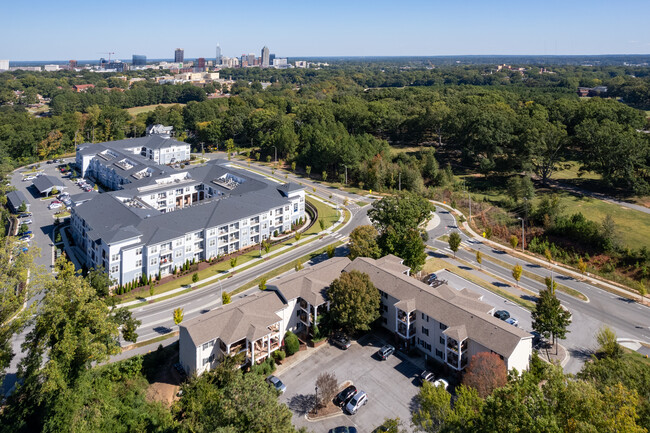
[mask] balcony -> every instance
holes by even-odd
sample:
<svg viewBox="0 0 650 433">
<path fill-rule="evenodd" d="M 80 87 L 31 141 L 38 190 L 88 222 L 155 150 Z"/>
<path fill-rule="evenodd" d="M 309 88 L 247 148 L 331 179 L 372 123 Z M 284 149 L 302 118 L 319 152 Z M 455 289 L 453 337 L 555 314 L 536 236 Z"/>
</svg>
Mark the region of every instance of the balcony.
<svg viewBox="0 0 650 433">
<path fill-rule="evenodd" d="M 247 347 L 246 340 L 240 340 L 240 341 L 230 346 L 230 349 L 229 354 L 236 354 L 247 350 Z"/>
<path fill-rule="evenodd" d="M 416 315 L 414 311 L 409 314 L 403 311 L 398 309 L 398 311 L 397 316 L 399 321 L 406 323 L 414 323 L 416 319 Z"/>
<path fill-rule="evenodd" d="M 305 300 L 301 298 L 299 301 L 299 305 L 301 309 L 308 312 L 309 310 L 309 305 Z"/>
<path fill-rule="evenodd" d="M 397 331 L 399 334 L 405 338 L 408 338 L 407 331 L 407 327 L 404 323 L 400 322 L 398 324 Z"/>
</svg>

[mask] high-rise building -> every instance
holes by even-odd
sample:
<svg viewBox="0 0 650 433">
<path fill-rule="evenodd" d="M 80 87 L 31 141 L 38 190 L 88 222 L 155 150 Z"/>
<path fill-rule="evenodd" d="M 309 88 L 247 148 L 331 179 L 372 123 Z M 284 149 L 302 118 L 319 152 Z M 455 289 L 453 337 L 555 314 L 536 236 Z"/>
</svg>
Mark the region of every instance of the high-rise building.
<svg viewBox="0 0 650 433">
<path fill-rule="evenodd" d="M 9 70 L 9 60 L 0 60 L 0 70 Z"/>
<path fill-rule="evenodd" d="M 175 50 L 174 61 L 176 63 L 183 63 L 184 59 L 184 49 L 178 48 Z"/>
<path fill-rule="evenodd" d="M 268 67 L 270 66 L 270 62 L 269 58 L 270 56 L 270 52 L 268 47 L 264 46 L 261 51 L 261 66 L 264 67 Z"/>
<path fill-rule="evenodd" d="M 204 70 L 206 66 L 206 62 L 205 58 L 201 58 L 203 57 L 197 59 L 197 68 L 200 70 Z"/>
<path fill-rule="evenodd" d="M 249 53 L 247 57 L 248 66 L 252 66 L 256 65 L 256 58 L 254 53 Z"/>
<path fill-rule="evenodd" d="M 71 70 L 76 68 L 77 66 L 77 60 L 69 60 L 68 69 L 70 69 Z"/>
<path fill-rule="evenodd" d="M 274 64 L 274 59 L 275 61 L 276 55 L 273 53 L 271 53 L 269 57 L 269 64 L 272 65 Z"/>
<path fill-rule="evenodd" d="M 222 64 L 222 55 L 221 48 L 219 44 L 217 44 L 216 49 L 216 55 L 215 62 L 215 66 L 218 66 Z"/>
<path fill-rule="evenodd" d="M 134 55 L 136 54 L 132 55 L 132 65 L 135 66 L 146 66 L 146 61 L 147 63 L 146 56 L 144 55 Z"/>
</svg>

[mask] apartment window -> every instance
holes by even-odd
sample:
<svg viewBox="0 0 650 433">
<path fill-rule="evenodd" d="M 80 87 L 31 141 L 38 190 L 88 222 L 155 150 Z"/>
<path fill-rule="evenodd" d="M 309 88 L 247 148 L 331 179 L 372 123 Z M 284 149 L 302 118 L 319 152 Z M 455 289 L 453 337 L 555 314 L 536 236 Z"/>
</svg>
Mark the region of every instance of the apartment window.
<svg viewBox="0 0 650 433">
<path fill-rule="evenodd" d="M 385 326 L 386 324 L 387 326 L 388 321 L 387 318 L 382 318 L 382 320 Z"/>
<path fill-rule="evenodd" d="M 211 239 L 209 242 L 209 246 L 212 247 L 216 245 L 216 241 L 215 239 Z"/>
<path fill-rule="evenodd" d="M 208 233 L 208 236 L 214 236 L 216 234 L 216 230 L 214 229 L 210 229 Z"/>
<path fill-rule="evenodd" d="M 441 345 L 442 343 L 444 346 L 445 342 L 445 338 L 441 336 L 439 339 Z"/>
<path fill-rule="evenodd" d="M 439 325 L 441 330 L 446 330 L 447 328 L 447 326 L 442 323 L 440 323 L 440 325 Z"/>
<path fill-rule="evenodd" d="M 153 254 L 157 253 L 157 246 L 154 246 L 150 248 L 150 253 Z"/>
<path fill-rule="evenodd" d="M 427 322 L 429 322 L 429 316 L 423 313 L 421 313 L 421 318 Z"/>
<path fill-rule="evenodd" d="M 185 240 L 189 242 L 190 241 L 192 240 L 192 235 L 190 234 L 191 235 L 187 235 L 185 239 Z"/>
<path fill-rule="evenodd" d="M 190 252 L 192 248 L 192 246 L 191 245 L 187 245 L 185 250 L 186 252 Z"/>
<path fill-rule="evenodd" d="M 436 348 L 435 354 L 436 352 L 436 356 L 442 359 L 443 357 L 443 352 L 441 350 L 437 349 Z"/>
<path fill-rule="evenodd" d="M 151 201 L 152 200 L 155 200 L 156 199 L 156 195 L 154 194 L 150 196 Z"/>
<path fill-rule="evenodd" d="M 298 211 L 298 203 L 294 203 L 294 207 L 293 211 L 296 212 Z"/>
<path fill-rule="evenodd" d="M 137 268 L 142 267 L 142 260 L 140 259 L 136 261 L 135 266 Z"/>
<path fill-rule="evenodd" d="M 287 211 L 289 211 L 290 207 L 288 206 L 289 205 L 285 206 L 284 210 Z"/>
<path fill-rule="evenodd" d="M 429 332 L 428 328 L 423 327 L 422 326 L 421 331 L 424 335 L 429 336 Z"/>
<path fill-rule="evenodd" d="M 183 239 L 179 239 L 175 240 L 175 246 L 181 246 L 183 243 Z"/>
<path fill-rule="evenodd" d="M 388 297 L 387 293 L 383 293 L 383 297 L 386 299 L 388 299 Z"/>
<path fill-rule="evenodd" d="M 151 258 L 150 261 L 150 265 L 153 266 L 156 264 L 156 258 Z"/>
<path fill-rule="evenodd" d="M 182 256 L 183 251 L 181 250 L 177 250 L 175 253 L 175 257 L 179 258 L 180 257 Z"/>
<path fill-rule="evenodd" d="M 113 254 L 111 257 L 111 261 L 118 261 L 119 259 L 119 253 L 117 254 Z"/>
<path fill-rule="evenodd" d="M 209 360 L 209 358 L 203 358 L 203 364 L 201 365 L 206 366 L 204 365 L 208 364 Z"/>
<path fill-rule="evenodd" d="M 110 272 L 113 273 L 115 273 L 119 271 L 119 266 L 117 265 L 110 267 Z"/>
<path fill-rule="evenodd" d="M 383 308 L 384 312 L 388 312 L 388 307 L 387 305 L 383 305 Z"/>
<path fill-rule="evenodd" d="M 183 189 L 181 188 L 182 189 L 177 189 L 176 191 L 176 195 L 182 195 L 183 193 Z"/>
<path fill-rule="evenodd" d="M 136 256 L 142 255 L 142 248 L 137 248 L 135 251 Z"/>
<path fill-rule="evenodd" d="M 209 342 L 208 344 L 207 342 L 203 344 L 203 350 L 207 350 L 209 346 Z"/>
</svg>

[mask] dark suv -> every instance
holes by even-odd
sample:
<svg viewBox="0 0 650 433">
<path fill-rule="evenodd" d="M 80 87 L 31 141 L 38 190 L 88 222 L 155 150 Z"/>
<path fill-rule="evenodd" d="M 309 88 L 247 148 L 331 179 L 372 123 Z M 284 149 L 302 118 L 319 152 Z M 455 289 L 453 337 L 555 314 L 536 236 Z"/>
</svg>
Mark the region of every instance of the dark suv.
<svg viewBox="0 0 650 433">
<path fill-rule="evenodd" d="M 347 387 L 342 391 L 335 397 L 334 402 L 337 406 L 343 406 L 356 394 L 357 390 L 355 386 L 351 385 Z"/>
<path fill-rule="evenodd" d="M 504 310 L 498 310 L 494 313 L 494 317 L 498 318 L 505 321 L 506 320 L 511 317 L 508 311 Z"/>
</svg>

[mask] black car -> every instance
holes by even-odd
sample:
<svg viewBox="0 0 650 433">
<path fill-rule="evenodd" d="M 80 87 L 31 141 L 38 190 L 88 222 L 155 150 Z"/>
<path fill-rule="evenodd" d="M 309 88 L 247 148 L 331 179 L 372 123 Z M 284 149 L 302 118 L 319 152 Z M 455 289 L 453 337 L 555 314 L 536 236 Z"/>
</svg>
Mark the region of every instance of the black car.
<svg viewBox="0 0 650 433">
<path fill-rule="evenodd" d="M 344 405 L 356 394 L 357 390 L 355 386 L 351 385 L 347 387 L 342 391 L 335 397 L 334 402 L 337 406 L 342 406 Z"/>
<path fill-rule="evenodd" d="M 435 380 L 435 374 L 431 372 L 426 370 L 422 372 L 419 377 L 420 381 L 422 384 L 427 381 L 430 382 L 434 382 Z"/>
<path fill-rule="evenodd" d="M 509 318 L 510 318 L 510 314 L 508 311 L 504 310 L 498 310 L 494 313 L 494 317 L 498 318 L 505 321 L 506 320 Z"/>
<path fill-rule="evenodd" d="M 332 337 L 331 340 L 332 345 L 336 346 L 343 350 L 347 350 L 351 345 L 350 339 L 348 338 L 343 334 L 337 334 Z"/>
<path fill-rule="evenodd" d="M 351 426 L 347 427 L 348 426 L 340 426 L 329 430 L 329 433 L 357 433 L 357 429 L 355 427 Z"/>
</svg>

